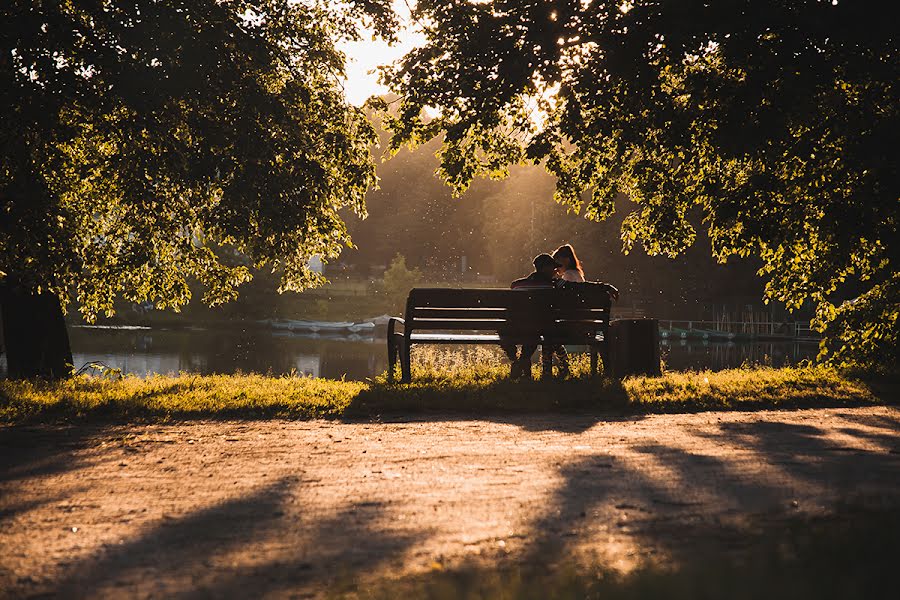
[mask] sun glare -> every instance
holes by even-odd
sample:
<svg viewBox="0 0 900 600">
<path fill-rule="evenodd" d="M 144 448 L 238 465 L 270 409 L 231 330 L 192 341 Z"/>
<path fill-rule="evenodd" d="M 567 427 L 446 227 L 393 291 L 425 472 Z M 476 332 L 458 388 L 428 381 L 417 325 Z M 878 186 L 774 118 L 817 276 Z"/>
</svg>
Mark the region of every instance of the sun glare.
<svg viewBox="0 0 900 600">
<path fill-rule="evenodd" d="M 411 26 L 409 9 L 406 2 L 395 1 L 394 6 L 403 27 L 398 33 L 398 41 L 392 45 L 375 37 L 371 31 L 365 31 L 362 40 L 341 44 L 338 48 L 347 55 L 346 76 L 344 87 L 348 101 L 353 105 L 360 106 L 373 95 L 382 95 L 389 92 L 388 88 L 378 82 L 378 67 L 385 66 L 397 60 L 414 48 L 425 44 L 425 37 Z"/>
</svg>

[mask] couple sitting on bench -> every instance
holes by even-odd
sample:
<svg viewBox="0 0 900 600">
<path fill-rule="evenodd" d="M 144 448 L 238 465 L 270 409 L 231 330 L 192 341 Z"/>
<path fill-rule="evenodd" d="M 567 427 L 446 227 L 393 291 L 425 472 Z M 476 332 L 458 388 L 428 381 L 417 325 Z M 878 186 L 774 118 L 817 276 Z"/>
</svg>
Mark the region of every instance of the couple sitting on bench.
<svg viewBox="0 0 900 600">
<path fill-rule="evenodd" d="M 618 298 L 618 291 L 612 285 L 586 282 L 571 246 L 563 246 L 552 255 L 543 254 L 534 259 L 535 272 L 512 283 L 512 289 L 489 289 L 413 288 L 408 295 L 404 317 L 390 317 L 387 330 L 388 374 L 393 377 L 395 365 L 399 360 L 403 383 L 411 382 L 411 356 L 414 345 L 431 344 L 499 344 L 513 363 L 511 375 L 516 378 L 531 377 L 531 359 L 538 345 L 543 346 L 543 376 L 552 375 L 552 357 L 558 356 L 561 376 L 568 372 L 568 360 L 563 344 L 590 349 L 591 375 L 597 373 L 598 359 L 603 358 L 604 369 L 608 368 L 609 348 L 608 330 L 611 300 Z"/>
<path fill-rule="evenodd" d="M 586 283 L 582 267 L 571 245 L 565 244 L 557 249 L 552 255 L 543 253 L 533 259 L 534 272 L 527 276 L 512 282 L 511 289 L 518 290 L 554 289 L 570 288 L 581 285 L 604 285 L 611 299 L 618 300 L 618 289 L 607 283 Z M 539 344 L 538 340 L 521 344 L 521 350 L 504 335 L 504 331 L 500 331 L 500 346 L 511 361 L 511 379 L 530 378 L 532 358 Z M 550 345 L 543 344 L 542 349 L 545 376 L 549 375 L 553 357 L 558 359 L 558 375 L 565 378 L 569 373 L 569 365 L 567 352 L 562 344 Z"/>
</svg>

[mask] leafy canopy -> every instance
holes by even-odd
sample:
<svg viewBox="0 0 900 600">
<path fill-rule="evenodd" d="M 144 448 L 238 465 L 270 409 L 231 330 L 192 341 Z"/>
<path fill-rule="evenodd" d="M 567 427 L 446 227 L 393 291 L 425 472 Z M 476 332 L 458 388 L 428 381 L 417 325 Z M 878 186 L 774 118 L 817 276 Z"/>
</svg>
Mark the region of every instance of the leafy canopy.
<svg viewBox="0 0 900 600">
<path fill-rule="evenodd" d="M 0 7 L 0 190 L 0 275 L 15 285 L 57 293 L 64 305 L 76 297 L 87 318 L 112 311 L 116 296 L 177 308 L 190 300 L 189 282 L 195 278 L 206 287 L 205 300 L 213 305 L 233 298 L 253 267 L 269 266 L 282 271 L 282 290 L 299 290 L 318 281 L 306 264 L 312 254 L 334 257 L 350 241 L 338 211 L 345 208 L 364 215 L 364 193 L 377 181 L 369 151 L 375 133 L 360 109 L 347 105 L 339 81 L 346 60 L 334 44 L 361 36 L 360 23 L 390 37 L 397 23 L 387 0 L 318 1 L 314 0 L 73 0 L 61 1 L 9 0 Z"/>
<path fill-rule="evenodd" d="M 595 221 L 611 215 L 617 194 L 625 194 L 635 203 L 620 232 L 626 252 L 639 242 L 649 254 L 676 256 L 696 239 L 694 224 L 703 220 L 717 259 L 755 254 L 762 259 L 768 297 L 796 308 L 809 299 L 818 305 L 823 326 L 835 313 L 834 299 L 881 286 L 896 276 L 897 248 L 900 82 L 896 27 L 882 14 L 880 2 L 860 0 L 610 0 L 422 0 L 413 13 L 428 39 L 384 76 L 401 98 L 392 121 L 394 148 L 444 135 L 440 174 L 460 194 L 476 176 L 505 176 L 507 165 L 521 161 L 543 162 L 558 179 L 555 199 Z M 893 329 L 876 333 L 880 344 L 899 341 L 897 284 L 868 297 L 886 299 Z M 833 355 L 841 346 L 822 346 Z M 867 359 L 885 359 L 877 350 Z"/>
</svg>

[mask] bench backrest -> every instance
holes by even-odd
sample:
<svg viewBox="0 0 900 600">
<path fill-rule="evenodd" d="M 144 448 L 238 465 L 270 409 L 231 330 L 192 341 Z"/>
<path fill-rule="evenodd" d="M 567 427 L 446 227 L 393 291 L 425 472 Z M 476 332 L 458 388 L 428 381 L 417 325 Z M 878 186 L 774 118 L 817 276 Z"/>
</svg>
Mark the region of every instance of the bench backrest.
<svg viewBox="0 0 900 600">
<path fill-rule="evenodd" d="M 606 289 L 601 285 L 577 284 L 563 289 L 514 290 L 506 289 L 448 289 L 418 288 L 411 290 L 406 305 L 405 331 L 421 330 L 466 331 L 502 331 L 510 333 L 542 332 L 547 333 L 567 331 L 571 333 L 605 331 L 610 315 L 610 301 Z"/>
</svg>

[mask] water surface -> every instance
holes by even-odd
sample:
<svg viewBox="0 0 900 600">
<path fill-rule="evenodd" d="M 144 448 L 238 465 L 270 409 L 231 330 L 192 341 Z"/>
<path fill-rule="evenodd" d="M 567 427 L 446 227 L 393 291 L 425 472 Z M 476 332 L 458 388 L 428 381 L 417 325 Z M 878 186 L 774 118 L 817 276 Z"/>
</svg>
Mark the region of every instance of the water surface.
<svg viewBox="0 0 900 600">
<path fill-rule="evenodd" d="M 366 380 L 387 370 L 386 341 L 373 335 L 340 337 L 278 332 L 255 324 L 244 327 L 221 329 L 123 329 L 70 327 L 70 336 L 76 370 L 89 363 L 103 363 L 124 373 L 145 376 L 152 373 L 167 374 L 182 372 L 201 374 L 251 372 L 279 375 L 294 373 L 334 379 Z M 780 366 L 797 363 L 804 358 L 814 358 L 817 352 L 817 343 L 775 342 L 731 342 L 723 343 L 688 340 L 663 340 L 660 351 L 669 370 L 704 369 L 718 370 L 749 364 Z M 6 362 L 4 356 L 0 360 L 0 376 L 5 376 Z"/>
</svg>

